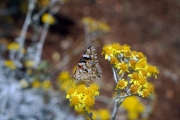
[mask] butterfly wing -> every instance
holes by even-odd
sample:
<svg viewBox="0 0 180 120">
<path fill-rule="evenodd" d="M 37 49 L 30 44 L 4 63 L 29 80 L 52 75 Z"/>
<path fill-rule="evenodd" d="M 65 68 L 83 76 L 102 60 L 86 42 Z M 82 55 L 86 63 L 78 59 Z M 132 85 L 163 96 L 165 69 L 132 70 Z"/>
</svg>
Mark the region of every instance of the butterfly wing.
<svg viewBox="0 0 180 120">
<path fill-rule="evenodd" d="M 97 50 L 92 46 L 90 46 L 84 53 L 79 62 L 78 66 L 74 75 L 73 74 L 73 78 L 79 81 L 93 80 L 98 77 L 101 77 L 102 75 L 102 71 L 97 58 Z"/>
</svg>

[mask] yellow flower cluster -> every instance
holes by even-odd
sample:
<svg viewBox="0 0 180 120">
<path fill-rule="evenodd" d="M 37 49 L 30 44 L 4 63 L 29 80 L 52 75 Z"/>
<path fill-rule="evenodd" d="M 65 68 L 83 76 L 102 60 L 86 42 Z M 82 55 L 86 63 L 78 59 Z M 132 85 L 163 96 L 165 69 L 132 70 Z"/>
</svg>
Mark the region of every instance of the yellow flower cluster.
<svg viewBox="0 0 180 120">
<path fill-rule="evenodd" d="M 131 97 L 126 98 L 124 102 L 123 101 L 122 106 L 127 112 L 128 120 L 135 120 L 139 118 L 139 114 L 140 116 L 145 110 L 145 106 L 139 101 L 137 97 L 133 96 Z"/>
<path fill-rule="evenodd" d="M 8 43 L 7 49 L 10 51 L 16 51 L 14 52 L 20 51 L 20 47 L 20 46 L 17 42 L 13 42 L 9 44 Z M 21 50 L 21 51 L 24 55 L 25 53 L 26 52 L 24 48 Z"/>
<path fill-rule="evenodd" d="M 34 61 L 32 60 L 26 60 L 24 64 L 26 68 L 33 68 L 34 66 Z"/>
<path fill-rule="evenodd" d="M 37 89 L 41 88 L 45 90 L 47 90 L 51 88 L 52 86 L 52 84 L 50 80 L 45 80 L 42 82 L 38 80 L 34 80 L 31 84 L 32 88 L 39 88 Z"/>
<path fill-rule="evenodd" d="M 16 42 L 11 42 L 13 43 L 8 44 L 7 49 L 11 51 L 18 51 L 20 49 L 20 45 Z"/>
<path fill-rule="evenodd" d="M 10 69 L 11 70 L 15 70 L 17 68 L 15 64 L 12 60 L 5 60 L 4 63 L 4 65 Z"/>
<path fill-rule="evenodd" d="M 65 71 L 63 72 L 62 72 L 58 75 L 58 79 L 57 80 L 59 89 L 63 91 L 66 91 L 69 86 L 73 84 L 71 81 L 71 77 L 69 73 L 70 72 Z"/>
<path fill-rule="evenodd" d="M 110 30 L 110 26 L 107 24 L 101 21 L 98 21 L 90 17 L 85 17 L 82 19 L 83 25 L 84 23 L 87 27 L 88 25 L 88 27 L 91 33 L 92 32 L 97 31 L 101 31 L 105 33 L 108 33 Z"/>
<path fill-rule="evenodd" d="M 51 14 L 47 13 L 45 13 L 45 15 L 44 13 L 41 19 L 41 20 L 43 23 L 47 23 L 51 25 L 55 23 L 55 19 Z"/>
<path fill-rule="evenodd" d="M 117 84 L 116 89 L 126 89 L 127 91 L 127 87 L 131 92 L 131 94 L 139 94 L 137 95 L 144 97 L 148 97 L 152 92 L 153 94 L 153 86 L 148 83 L 147 78 L 153 76 L 157 79 L 157 75 L 159 72 L 156 66 L 149 65 L 147 62 L 147 59 L 145 55 L 141 52 L 131 51 L 130 46 L 126 45 L 121 45 L 118 43 L 112 43 L 114 44 L 107 45 L 103 47 L 103 49 L 102 54 L 105 55 L 105 59 L 106 59 L 110 62 L 112 66 L 115 71 L 117 80 Z M 123 79 L 123 77 L 128 79 L 127 80 Z"/>
<path fill-rule="evenodd" d="M 74 106 L 76 110 L 77 109 L 82 108 L 88 111 L 90 107 L 92 107 L 95 103 L 95 96 L 99 95 L 99 86 L 97 84 L 93 83 L 89 85 L 91 86 L 88 87 L 84 84 L 78 84 L 69 88 L 67 91 L 67 93 L 66 98 L 69 99 L 71 106 Z"/>
</svg>

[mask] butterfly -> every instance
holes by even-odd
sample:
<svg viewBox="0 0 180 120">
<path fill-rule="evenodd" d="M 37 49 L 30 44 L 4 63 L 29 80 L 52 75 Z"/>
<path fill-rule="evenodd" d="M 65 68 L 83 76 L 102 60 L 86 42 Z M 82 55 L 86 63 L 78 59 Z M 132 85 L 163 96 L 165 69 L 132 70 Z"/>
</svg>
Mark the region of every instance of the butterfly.
<svg viewBox="0 0 180 120">
<path fill-rule="evenodd" d="M 102 71 L 97 58 L 97 51 L 94 46 L 90 46 L 84 53 L 79 62 L 75 72 L 72 76 L 72 78 L 78 81 L 91 81 L 97 78 L 102 76 Z"/>
</svg>

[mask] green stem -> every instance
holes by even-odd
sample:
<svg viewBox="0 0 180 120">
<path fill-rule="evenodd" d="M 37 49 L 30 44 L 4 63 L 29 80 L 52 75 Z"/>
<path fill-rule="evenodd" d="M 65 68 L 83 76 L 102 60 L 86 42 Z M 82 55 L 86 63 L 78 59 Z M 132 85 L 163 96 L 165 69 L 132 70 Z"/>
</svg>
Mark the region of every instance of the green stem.
<svg viewBox="0 0 180 120">
<path fill-rule="evenodd" d="M 123 102 L 125 98 L 122 99 L 122 100 L 118 102 L 117 106 L 119 107 Z"/>
<path fill-rule="evenodd" d="M 112 120 L 115 120 L 118 109 L 123 102 L 125 98 L 129 96 L 130 95 L 125 94 L 124 96 L 120 96 L 120 94 L 121 90 L 119 89 L 118 88 L 117 93 L 115 100 L 113 111 L 112 116 Z"/>
<path fill-rule="evenodd" d="M 117 91 L 117 94 L 115 100 L 113 111 L 112 116 L 112 120 L 115 120 L 117 112 L 119 106 L 118 101 L 119 103 L 120 90 L 119 88 Z"/>
<path fill-rule="evenodd" d="M 92 113 L 88 113 L 88 111 L 84 108 L 83 108 L 85 112 L 90 119 L 91 120 L 93 120 L 92 116 L 94 115 Z"/>
<path fill-rule="evenodd" d="M 118 108 L 117 105 L 118 107 L 118 101 L 115 100 L 114 108 L 113 111 L 112 116 L 112 120 L 115 120 Z"/>
</svg>

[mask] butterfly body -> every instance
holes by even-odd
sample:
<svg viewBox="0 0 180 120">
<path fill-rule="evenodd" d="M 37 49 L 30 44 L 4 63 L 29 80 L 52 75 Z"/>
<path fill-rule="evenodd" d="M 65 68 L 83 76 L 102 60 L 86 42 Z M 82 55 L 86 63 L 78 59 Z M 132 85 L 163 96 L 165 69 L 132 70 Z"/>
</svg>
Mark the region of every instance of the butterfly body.
<svg viewBox="0 0 180 120">
<path fill-rule="evenodd" d="M 77 68 L 75 72 L 72 76 L 72 78 L 73 78 L 78 81 L 91 81 L 97 78 L 97 77 L 101 77 L 102 75 L 102 71 L 97 58 L 97 53 L 96 49 L 92 46 L 90 46 L 84 53 L 80 60 Z"/>
</svg>

